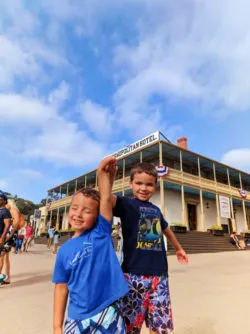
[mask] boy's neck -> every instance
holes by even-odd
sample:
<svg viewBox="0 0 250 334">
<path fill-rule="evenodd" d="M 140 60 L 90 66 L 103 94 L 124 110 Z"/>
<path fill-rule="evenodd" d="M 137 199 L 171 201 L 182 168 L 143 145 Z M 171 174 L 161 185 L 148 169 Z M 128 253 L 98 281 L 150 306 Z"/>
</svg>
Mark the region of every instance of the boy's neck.
<svg viewBox="0 0 250 334">
<path fill-rule="evenodd" d="M 83 229 L 85 230 L 79 230 L 75 231 L 74 236 L 73 234 L 72 238 L 76 238 L 85 233 L 87 230 Z"/>
<path fill-rule="evenodd" d="M 145 200 L 141 200 L 135 196 L 134 197 L 134 198 L 141 202 L 149 202 L 150 198 L 149 199 L 144 201 Z"/>
</svg>

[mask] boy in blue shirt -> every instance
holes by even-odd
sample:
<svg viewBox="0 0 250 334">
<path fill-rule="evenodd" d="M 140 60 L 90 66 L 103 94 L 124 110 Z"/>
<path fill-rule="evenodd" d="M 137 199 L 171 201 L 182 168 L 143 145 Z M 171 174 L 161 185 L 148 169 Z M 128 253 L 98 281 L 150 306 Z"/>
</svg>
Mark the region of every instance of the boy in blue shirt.
<svg viewBox="0 0 250 334">
<path fill-rule="evenodd" d="M 122 264 L 122 268 L 129 285 L 130 290 L 129 294 L 124 297 L 121 306 L 126 326 L 126 333 L 136 334 L 140 333 L 144 320 L 151 333 L 166 334 L 173 330 L 173 324 L 168 279 L 168 266 L 163 237 L 163 233 L 176 249 L 177 258 L 180 263 L 188 263 L 188 259 L 186 254 L 170 229 L 159 208 L 148 201 L 155 193 L 157 185 L 157 172 L 155 166 L 149 163 L 145 162 L 137 164 L 131 171 L 130 180 L 134 198 L 130 198 L 119 196 L 113 196 L 113 214 L 121 219 L 123 239 L 123 251 L 124 259 Z"/>
<path fill-rule="evenodd" d="M 116 161 L 114 157 L 108 157 L 102 161 L 98 169 L 98 175 L 99 193 L 93 189 L 82 189 L 77 192 L 73 196 L 68 216 L 70 225 L 76 230 L 74 236 L 61 246 L 58 252 L 53 277 L 53 282 L 55 283 L 54 302 L 54 334 L 108 333 L 111 334 L 125 333 L 125 327 L 123 321 L 116 304 L 117 300 L 124 296 L 128 291 L 128 287 L 115 253 L 112 242 L 111 233 L 112 209 L 112 196 L 111 194 L 112 186 L 116 173 Z M 68 316 L 63 332 L 63 323 L 68 294 L 69 294 Z"/>
</svg>

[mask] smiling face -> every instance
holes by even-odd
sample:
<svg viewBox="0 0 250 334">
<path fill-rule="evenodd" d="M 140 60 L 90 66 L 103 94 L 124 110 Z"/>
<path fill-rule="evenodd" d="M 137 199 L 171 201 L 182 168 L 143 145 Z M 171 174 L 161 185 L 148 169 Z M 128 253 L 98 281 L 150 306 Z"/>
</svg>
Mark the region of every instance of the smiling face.
<svg viewBox="0 0 250 334">
<path fill-rule="evenodd" d="M 85 196 L 81 193 L 76 193 L 73 197 L 68 216 L 70 225 L 76 230 L 75 236 L 77 236 L 88 230 L 90 230 L 94 225 L 96 221 L 98 215 L 99 203 L 95 200 L 90 197 Z"/>
<path fill-rule="evenodd" d="M 153 175 L 149 175 L 144 172 L 142 173 L 136 173 L 133 178 L 133 179 L 130 184 L 133 192 L 134 197 L 142 201 L 147 201 L 151 198 L 154 193 L 156 189 L 156 179 Z"/>
</svg>

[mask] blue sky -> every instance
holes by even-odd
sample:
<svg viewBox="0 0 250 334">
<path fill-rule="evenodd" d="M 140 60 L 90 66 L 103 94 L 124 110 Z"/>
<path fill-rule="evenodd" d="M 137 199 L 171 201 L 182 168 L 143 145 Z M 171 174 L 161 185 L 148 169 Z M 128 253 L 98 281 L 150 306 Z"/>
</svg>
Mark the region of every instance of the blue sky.
<svg viewBox="0 0 250 334">
<path fill-rule="evenodd" d="M 2 156 L 0 167 L 0 188 L 36 202 L 46 196 L 46 190 L 95 168 L 102 157 L 154 131 L 160 130 L 175 143 L 178 137 L 187 136 L 190 150 L 194 151 L 244 170 L 250 171 L 250 32 L 248 15 L 250 7 L 248 0 L 230 1 L 190 0 L 179 2 L 171 0 L 132 0 L 91 0 L 38 0 L 33 2 L 22 0 L 9 0 L 0 2 L 0 123 Z"/>
</svg>

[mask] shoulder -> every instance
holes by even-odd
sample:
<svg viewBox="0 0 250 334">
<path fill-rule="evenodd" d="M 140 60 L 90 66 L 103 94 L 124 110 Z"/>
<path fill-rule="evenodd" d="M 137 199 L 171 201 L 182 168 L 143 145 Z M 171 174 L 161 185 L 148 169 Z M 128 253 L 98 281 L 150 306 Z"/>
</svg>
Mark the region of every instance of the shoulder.
<svg viewBox="0 0 250 334">
<path fill-rule="evenodd" d="M 97 222 L 95 228 L 91 231 L 96 232 L 108 234 L 111 234 L 112 230 L 112 222 L 107 221 L 103 216 L 99 214 L 97 220 Z"/>
<path fill-rule="evenodd" d="M 59 249 L 57 254 L 58 254 L 59 257 L 61 257 L 68 254 L 71 249 L 72 249 L 72 245 L 74 244 L 74 239 L 71 238 L 69 239 L 64 243 L 62 245 Z"/>
<path fill-rule="evenodd" d="M 0 209 L 2 211 L 0 211 L 3 218 L 11 218 L 11 215 L 9 210 L 5 207 L 5 208 Z"/>
</svg>

